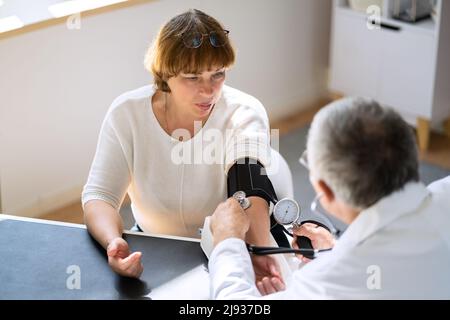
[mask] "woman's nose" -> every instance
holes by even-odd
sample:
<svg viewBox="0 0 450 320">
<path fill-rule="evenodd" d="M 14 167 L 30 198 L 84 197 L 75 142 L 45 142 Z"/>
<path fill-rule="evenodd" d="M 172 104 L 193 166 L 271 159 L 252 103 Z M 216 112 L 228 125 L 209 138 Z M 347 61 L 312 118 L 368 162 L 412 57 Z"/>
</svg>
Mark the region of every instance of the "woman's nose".
<svg viewBox="0 0 450 320">
<path fill-rule="evenodd" d="M 202 81 L 202 82 L 200 85 L 200 93 L 205 95 L 210 96 L 213 94 L 214 90 L 214 84 L 209 81 Z"/>
</svg>

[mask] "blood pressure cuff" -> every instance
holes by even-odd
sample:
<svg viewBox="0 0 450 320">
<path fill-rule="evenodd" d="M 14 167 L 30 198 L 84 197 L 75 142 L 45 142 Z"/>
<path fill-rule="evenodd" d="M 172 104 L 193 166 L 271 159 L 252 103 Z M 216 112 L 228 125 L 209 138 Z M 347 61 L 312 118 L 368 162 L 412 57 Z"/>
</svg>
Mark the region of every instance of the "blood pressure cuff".
<svg viewBox="0 0 450 320">
<path fill-rule="evenodd" d="M 265 169 L 260 162 L 249 158 L 243 158 L 245 159 L 240 159 L 228 170 L 228 182 L 227 187 L 228 193 L 228 197 L 231 197 L 236 191 L 244 191 L 247 197 L 254 196 L 258 196 L 266 200 L 270 206 L 270 202 L 276 203 L 277 197 L 272 184 L 268 177 L 265 173 Z"/>
<path fill-rule="evenodd" d="M 228 197 L 232 197 L 235 192 L 240 191 L 244 191 L 247 197 L 254 196 L 260 197 L 266 200 L 269 206 L 271 201 L 274 205 L 278 200 L 276 193 L 270 180 L 265 172 L 264 166 L 258 161 L 248 158 L 240 159 L 228 170 L 227 189 Z M 284 227 L 276 223 L 276 222 L 271 214 L 271 232 L 278 245 L 281 247 L 290 247 L 289 243 L 284 233 Z"/>
</svg>

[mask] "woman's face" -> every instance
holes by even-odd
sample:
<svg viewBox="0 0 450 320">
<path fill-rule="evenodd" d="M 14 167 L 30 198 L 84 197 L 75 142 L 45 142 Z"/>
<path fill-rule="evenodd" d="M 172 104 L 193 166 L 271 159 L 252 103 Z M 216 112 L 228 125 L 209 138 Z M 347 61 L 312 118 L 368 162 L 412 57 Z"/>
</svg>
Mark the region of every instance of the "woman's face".
<svg viewBox="0 0 450 320">
<path fill-rule="evenodd" d="M 209 115 L 214 105 L 220 97 L 225 78 L 225 68 L 213 68 L 212 70 L 203 72 L 199 74 L 195 74 L 181 73 L 175 77 L 171 77 L 167 82 L 171 92 L 171 98 L 174 104 L 180 109 L 190 114 L 196 119 L 201 119 Z"/>
</svg>

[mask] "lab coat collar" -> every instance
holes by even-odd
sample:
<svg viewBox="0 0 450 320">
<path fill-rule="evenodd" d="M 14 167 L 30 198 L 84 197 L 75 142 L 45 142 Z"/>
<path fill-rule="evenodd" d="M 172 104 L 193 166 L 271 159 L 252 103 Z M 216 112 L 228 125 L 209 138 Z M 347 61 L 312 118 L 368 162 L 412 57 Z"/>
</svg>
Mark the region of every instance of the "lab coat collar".
<svg viewBox="0 0 450 320">
<path fill-rule="evenodd" d="M 338 244 L 347 246 L 351 245 L 355 246 L 362 242 L 367 238 L 382 228 L 386 226 L 402 216 L 406 215 L 418 209 L 429 195 L 429 192 L 423 183 L 417 182 L 409 182 L 402 189 L 391 194 L 383 198 L 370 207 L 360 212 L 358 216 L 349 226 L 338 242 Z"/>
</svg>

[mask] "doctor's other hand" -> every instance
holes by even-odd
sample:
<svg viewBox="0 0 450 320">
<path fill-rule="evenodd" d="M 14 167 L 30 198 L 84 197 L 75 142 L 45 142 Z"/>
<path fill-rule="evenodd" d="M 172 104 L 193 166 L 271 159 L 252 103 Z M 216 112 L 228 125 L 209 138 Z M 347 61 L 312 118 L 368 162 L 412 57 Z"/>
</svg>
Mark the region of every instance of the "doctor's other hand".
<svg viewBox="0 0 450 320">
<path fill-rule="evenodd" d="M 285 290 L 285 284 L 282 278 L 279 265 L 275 258 L 271 256 L 267 255 L 253 255 L 251 257 L 256 279 L 256 285 L 261 295 L 265 295 L 273 293 L 280 291 Z"/>
<path fill-rule="evenodd" d="M 140 252 L 135 252 L 130 254 L 128 243 L 121 237 L 117 237 L 112 240 L 108 245 L 106 250 L 108 258 L 108 262 L 111 268 L 118 274 L 122 276 L 135 278 L 139 278 L 143 271 L 143 265 L 141 261 L 142 253 Z"/>
<path fill-rule="evenodd" d="M 334 247 L 335 243 L 335 239 L 329 231 L 324 228 L 313 223 L 305 223 L 301 225 L 293 228 L 293 232 L 294 236 L 292 243 L 292 248 L 298 249 L 297 240 L 297 236 L 304 236 L 310 239 L 313 249 L 328 249 Z M 312 261 L 300 254 L 296 254 L 297 257 L 305 263 Z"/>
<path fill-rule="evenodd" d="M 247 215 L 236 200 L 230 197 L 228 200 L 218 205 L 214 213 L 211 218 L 210 226 L 214 241 L 214 246 L 215 246 L 222 241 L 228 238 L 238 238 L 244 240 L 247 232 L 250 226 L 250 221 Z"/>
</svg>

